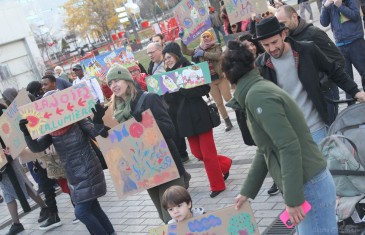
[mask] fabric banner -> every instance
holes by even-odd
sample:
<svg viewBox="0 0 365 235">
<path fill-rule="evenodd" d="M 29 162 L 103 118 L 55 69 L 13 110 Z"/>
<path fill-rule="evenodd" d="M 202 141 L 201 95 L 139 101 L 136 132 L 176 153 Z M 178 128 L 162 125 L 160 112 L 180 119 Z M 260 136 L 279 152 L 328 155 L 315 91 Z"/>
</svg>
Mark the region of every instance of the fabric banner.
<svg viewBox="0 0 365 235">
<path fill-rule="evenodd" d="M 21 106 L 31 103 L 31 101 L 25 89 L 22 89 L 18 94 L 14 100 L 6 110 L 0 118 L 0 135 L 3 140 L 5 144 L 9 149 L 11 156 L 15 159 L 22 151 L 27 145 L 26 145 L 23 134 L 19 127 L 19 122 L 22 118 L 18 108 Z"/>
<path fill-rule="evenodd" d="M 211 78 L 208 64 L 207 62 L 203 62 L 191 66 L 180 68 L 176 70 L 150 76 L 146 78 L 147 87 L 149 92 L 156 93 L 160 95 L 167 93 L 172 93 L 178 91 L 181 87 L 186 89 L 191 88 L 202 85 L 211 83 Z"/>
<path fill-rule="evenodd" d="M 253 13 L 262 13 L 268 11 L 267 3 L 266 0 L 254 0 L 256 1 L 250 0 L 224 0 L 230 24 L 234 24 L 236 23 L 247 19 L 250 18 Z"/>
<path fill-rule="evenodd" d="M 235 210 L 235 206 L 231 206 L 223 209 L 208 213 L 174 224 L 165 225 L 160 227 L 149 230 L 149 235 L 196 235 L 216 234 L 223 235 L 260 235 L 259 230 L 256 224 L 253 212 L 248 201 L 246 201 L 239 210 Z"/>
<path fill-rule="evenodd" d="M 76 85 L 55 93 L 29 104 L 19 107 L 22 118 L 26 118 L 28 121 L 27 127 L 32 138 L 35 139 L 60 129 L 87 117 L 92 114 L 91 108 L 95 106 L 94 98 L 86 82 L 83 82 Z"/>
<path fill-rule="evenodd" d="M 105 138 L 98 136 L 96 139 L 107 163 L 112 180 L 119 198 L 123 198 L 170 181 L 179 178 L 179 174 L 174 161 L 167 145 L 150 110 L 148 110 L 142 113 L 142 121 L 138 122 L 133 118 L 116 126 L 109 131 L 109 136 Z"/>
<path fill-rule="evenodd" d="M 196 0 L 183 0 L 174 8 L 173 12 L 179 23 L 180 27 L 184 29 L 184 36 L 183 41 L 186 45 L 188 44 L 198 37 L 205 31 L 211 28 L 211 21 L 210 21 L 208 8 L 209 6 L 206 1 Z"/>
<path fill-rule="evenodd" d="M 128 47 L 123 47 L 97 56 L 80 61 L 80 64 L 83 68 L 83 70 L 87 77 L 100 79 L 100 81 L 104 81 L 107 73 L 112 64 L 116 63 L 121 64 L 128 64 L 132 61 L 134 61 L 134 57 L 131 46 L 126 46 Z"/>
</svg>

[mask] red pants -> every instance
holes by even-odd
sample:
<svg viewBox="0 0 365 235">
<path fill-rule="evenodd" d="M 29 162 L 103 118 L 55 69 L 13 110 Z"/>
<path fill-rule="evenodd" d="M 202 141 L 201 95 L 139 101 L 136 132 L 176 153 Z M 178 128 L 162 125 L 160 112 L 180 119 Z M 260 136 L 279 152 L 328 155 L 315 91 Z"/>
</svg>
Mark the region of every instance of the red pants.
<svg viewBox="0 0 365 235">
<path fill-rule="evenodd" d="M 213 137 L 213 132 L 211 129 L 210 131 L 193 136 L 188 137 L 188 140 L 192 154 L 197 158 L 203 161 L 210 184 L 211 190 L 214 191 L 220 191 L 226 189 L 225 183 L 223 178 L 223 174 L 226 174 L 229 170 L 231 166 L 232 162 L 230 158 L 226 157 L 227 156 L 218 155 L 217 152 Z"/>
</svg>

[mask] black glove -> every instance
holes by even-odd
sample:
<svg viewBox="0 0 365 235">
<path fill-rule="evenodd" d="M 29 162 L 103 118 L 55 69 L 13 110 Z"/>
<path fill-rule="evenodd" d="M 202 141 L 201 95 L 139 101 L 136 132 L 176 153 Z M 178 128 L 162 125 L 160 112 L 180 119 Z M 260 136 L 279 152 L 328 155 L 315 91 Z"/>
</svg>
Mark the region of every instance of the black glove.
<svg viewBox="0 0 365 235">
<path fill-rule="evenodd" d="M 103 138 L 107 138 L 108 136 L 108 132 L 111 128 L 107 126 L 103 126 L 105 127 L 99 132 L 99 135 L 103 137 Z"/>
<path fill-rule="evenodd" d="M 24 136 L 30 136 L 30 134 L 26 126 L 27 123 L 28 125 L 28 120 L 26 119 L 21 119 L 19 122 L 19 127 L 22 132 L 23 132 Z"/>
<path fill-rule="evenodd" d="M 141 122 L 142 120 L 142 112 L 135 112 L 133 113 L 132 114 L 132 115 L 137 122 Z"/>
<path fill-rule="evenodd" d="M 105 112 L 108 108 L 108 106 L 102 107 L 100 104 L 100 102 L 99 99 L 95 105 L 95 108 L 91 108 L 91 112 L 92 111 L 94 115 L 93 119 L 93 123 L 98 124 L 103 124 L 103 120 L 102 119 L 105 114 Z"/>
</svg>

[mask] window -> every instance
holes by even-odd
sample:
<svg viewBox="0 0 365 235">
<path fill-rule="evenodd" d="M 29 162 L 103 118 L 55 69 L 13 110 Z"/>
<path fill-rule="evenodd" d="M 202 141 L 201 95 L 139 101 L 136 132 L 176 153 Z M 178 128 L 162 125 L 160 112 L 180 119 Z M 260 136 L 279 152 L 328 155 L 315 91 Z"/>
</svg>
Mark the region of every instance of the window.
<svg viewBox="0 0 365 235">
<path fill-rule="evenodd" d="M 0 79 L 3 80 L 9 79 L 11 76 L 11 72 L 10 74 L 9 68 L 7 64 L 0 64 Z"/>
</svg>

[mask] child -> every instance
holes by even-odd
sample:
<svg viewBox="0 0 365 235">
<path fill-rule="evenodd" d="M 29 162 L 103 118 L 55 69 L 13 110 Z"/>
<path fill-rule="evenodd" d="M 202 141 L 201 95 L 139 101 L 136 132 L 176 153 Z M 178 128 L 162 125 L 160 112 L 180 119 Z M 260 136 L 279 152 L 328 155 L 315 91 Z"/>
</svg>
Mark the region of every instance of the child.
<svg viewBox="0 0 365 235">
<path fill-rule="evenodd" d="M 205 214 L 204 208 L 192 208 L 192 200 L 190 195 L 184 187 L 175 185 L 168 188 L 164 193 L 162 197 L 162 205 L 164 209 L 168 211 L 168 212 L 172 218 L 168 223 L 169 224 L 180 222 L 191 218 L 200 215 Z"/>
</svg>

